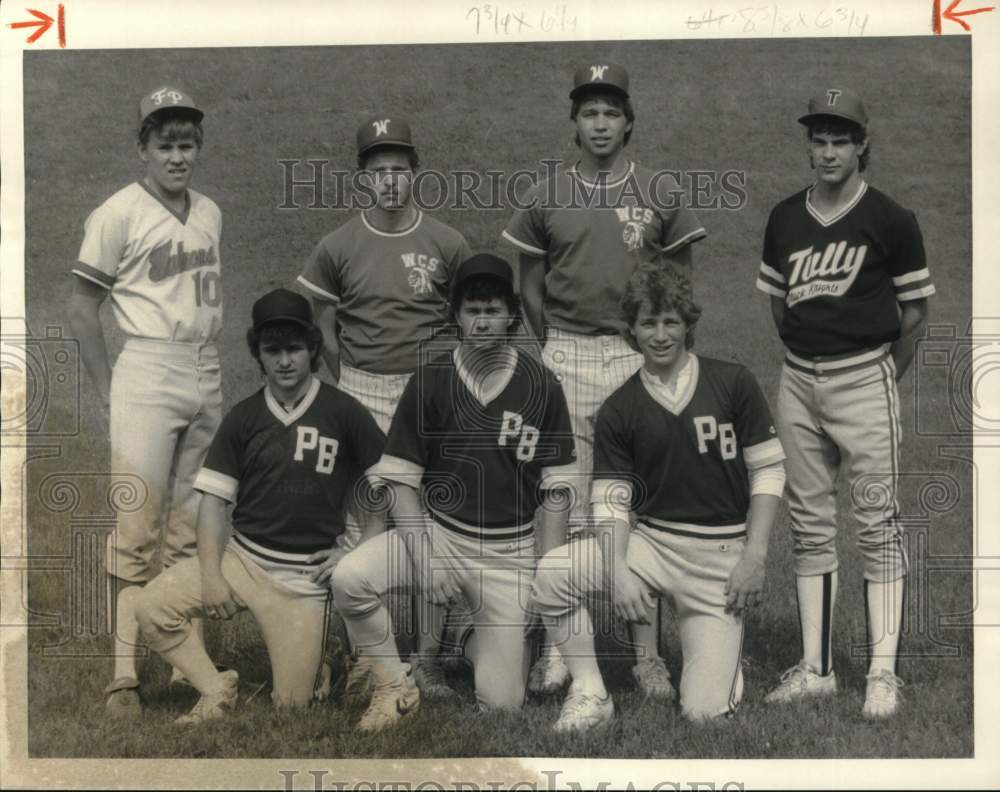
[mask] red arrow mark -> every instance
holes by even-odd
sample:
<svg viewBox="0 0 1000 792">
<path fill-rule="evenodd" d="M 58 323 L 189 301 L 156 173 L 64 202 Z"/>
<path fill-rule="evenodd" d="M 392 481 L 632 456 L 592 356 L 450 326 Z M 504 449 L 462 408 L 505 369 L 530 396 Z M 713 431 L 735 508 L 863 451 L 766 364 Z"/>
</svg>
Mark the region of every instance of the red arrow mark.
<svg viewBox="0 0 1000 792">
<path fill-rule="evenodd" d="M 14 23 L 9 23 L 8 27 L 15 29 L 35 27 L 39 28 L 32 35 L 27 38 L 27 43 L 33 43 L 41 37 L 52 25 L 53 21 L 57 21 L 57 27 L 59 46 L 66 47 L 64 6 L 59 3 L 57 13 L 57 20 L 46 14 L 35 9 L 25 9 L 36 19 Z"/>
<path fill-rule="evenodd" d="M 934 0 L 933 5 L 933 15 L 932 24 L 934 34 L 940 35 L 942 31 L 942 18 L 950 20 L 959 24 L 966 32 L 971 31 L 971 26 L 960 17 L 992 11 L 996 7 L 984 7 L 960 11 L 955 11 L 963 0 L 953 0 L 942 14 L 940 4 L 940 0 Z"/>
</svg>

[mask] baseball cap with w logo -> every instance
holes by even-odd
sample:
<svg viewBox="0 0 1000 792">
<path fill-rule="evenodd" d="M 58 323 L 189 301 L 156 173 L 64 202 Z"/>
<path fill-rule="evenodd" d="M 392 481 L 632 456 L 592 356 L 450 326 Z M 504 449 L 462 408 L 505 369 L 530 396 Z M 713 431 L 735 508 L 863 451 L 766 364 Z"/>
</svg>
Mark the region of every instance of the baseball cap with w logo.
<svg viewBox="0 0 1000 792">
<path fill-rule="evenodd" d="M 375 146 L 388 145 L 414 149 L 409 123 L 397 117 L 393 118 L 387 115 L 381 115 L 370 118 L 359 127 L 357 133 L 357 147 L 359 156 Z"/>
<path fill-rule="evenodd" d="M 574 85 L 569 97 L 573 100 L 582 89 L 593 87 L 607 87 L 618 91 L 628 97 L 629 79 L 626 69 L 621 65 L 605 62 L 598 62 L 578 68 L 574 75 Z"/>
<path fill-rule="evenodd" d="M 860 96 L 856 93 L 847 89 L 829 88 L 813 96 L 809 101 L 807 114 L 800 117 L 797 122 L 808 126 L 813 119 L 821 117 L 831 117 L 842 118 L 866 128 L 868 122 L 868 113 Z"/>
<path fill-rule="evenodd" d="M 204 114 L 189 94 L 173 86 L 166 85 L 153 90 L 141 98 L 139 106 L 139 118 L 140 124 L 148 117 L 154 113 L 167 110 L 187 110 L 195 123 L 200 123 Z"/>
</svg>

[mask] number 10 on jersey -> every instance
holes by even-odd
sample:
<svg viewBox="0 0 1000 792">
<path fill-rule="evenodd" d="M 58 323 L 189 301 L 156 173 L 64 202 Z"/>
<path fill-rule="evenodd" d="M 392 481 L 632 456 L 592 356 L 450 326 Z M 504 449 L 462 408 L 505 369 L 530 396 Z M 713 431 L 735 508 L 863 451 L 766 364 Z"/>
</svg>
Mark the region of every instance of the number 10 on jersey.
<svg viewBox="0 0 1000 792">
<path fill-rule="evenodd" d="M 195 302 L 197 307 L 218 307 L 221 302 L 220 276 L 218 272 L 212 270 L 196 271 L 191 274 L 195 285 Z"/>
</svg>

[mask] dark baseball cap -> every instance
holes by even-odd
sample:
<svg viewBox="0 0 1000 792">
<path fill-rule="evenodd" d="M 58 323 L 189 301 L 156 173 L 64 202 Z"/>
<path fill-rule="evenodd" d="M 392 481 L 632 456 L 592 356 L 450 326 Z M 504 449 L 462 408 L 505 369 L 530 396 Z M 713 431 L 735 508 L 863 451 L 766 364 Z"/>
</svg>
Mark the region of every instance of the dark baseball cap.
<svg viewBox="0 0 1000 792">
<path fill-rule="evenodd" d="M 166 85 L 158 88 L 142 97 L 139 106 L 139 117 L 140 125 L 148 117 L 154 113 L 166 110 L 187 110 L 195 123 L 200 123 L 204 114 L 189 94 L 173 86 Z"/>
<path fill-rule="evenodd" d="M 265 324 L 276 321 L 289 321 L 307 328 L 313 324 L 312 310 L 309 302 L 304 296 L 284 288 L 280 288 L 269 292 L 258 299 L 254 304 L 252 310 L 253 329 L 258 330 Z"/>
<path fill-rule="evenodd" d="M 511 294 L 514 294 L 514 281 L 512 268 L 505 259 L 489 253 L 480 253 L 472 256 L 464 261 L 459 267 L 453 279 L 452 296 L 453 301 L 459 295 L 465 282 L 475 277 L 486 276 L 492 277 L 501 281 L 509 288 Z"/>
<path fill-rule="evenodd" d="M 410 126 L 405 120 L 384 115 L 372 117 L 358 128 L 357 135 L 357 148 L 360 155 L 377 146 L 389 145 L 413 149 Z"/>
<path fill-rule="evenodd" d="M 860 96 L 856 93 L 847 89 L 833 88 L 828 88 L 809 99 L 808 113 L 797 119 L 800 124 L 809 125 L 815 118 L 826 117 L 842 118 L 863 127 L 868 125 L 868 113 Z"/>
<path fill-rule="evenodd" d="M 578 68 L 574 75 L 574 86 L 570 94 L 570 99 L 575 99 L 579 92 L 590 87 L 604 87 L 616 90 L 628 98 L 629 78 L 626 69 L 621 65 L 610 63 L 596 63 Z"/>
</svg>

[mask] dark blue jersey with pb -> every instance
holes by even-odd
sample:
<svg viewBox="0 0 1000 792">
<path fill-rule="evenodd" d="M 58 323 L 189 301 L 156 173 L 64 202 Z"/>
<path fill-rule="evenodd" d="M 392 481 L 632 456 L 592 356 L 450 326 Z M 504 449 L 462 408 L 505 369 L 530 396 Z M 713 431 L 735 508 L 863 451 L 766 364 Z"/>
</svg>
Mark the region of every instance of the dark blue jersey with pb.
<svg viewBox="0 0 1000 792">
<path fill-rule="evenodd" d="M 779 203 L 771 212 L 765 234 L 763 255 L 757 282 L 758 289 L 785 300 L 786 310 L 779 332 L 782 340 L 791 352 L 806 357 L 846 355 L 895 341 L 899 336 L 898 303 L 933 295 L 921 233 L 914 214 L 864 182 L 856 197 L 834 217 L 822 218 L 809 203 L 810 187 Z"/>
<path fill-rule="evenodd" d="M 329 547 L 344 529 L 344 499 L 360 474 L 380 458 L 385 439 L 370 413 L 350 395 L 314 379 L 304 398 L 291 412 L 285 412 L 265 387 L 236 405 L 223 419 L 194 487 L 235 503 L 232 519 L 234 530 L 267 548 L 292 553 L 309 553 Z"/>
<path fill-rule="evenodd" d="M 666 522 L 706 526 L 736 525 L 745 522 L 750 501 L 748 468 L 772 464 L 784 458 L 766 399 L 752 374 L 743 365 L 694 356 L 691 380 L 676 404 L 668 408 L 644 381 L 641 369 L 607 399 L 599 411 L 595 433 L 594 464 L 595 496 L 601 481 L 624 481 L 632 484 L 632 509 L 644 523 L 659 528 Z"/>
</svg>

